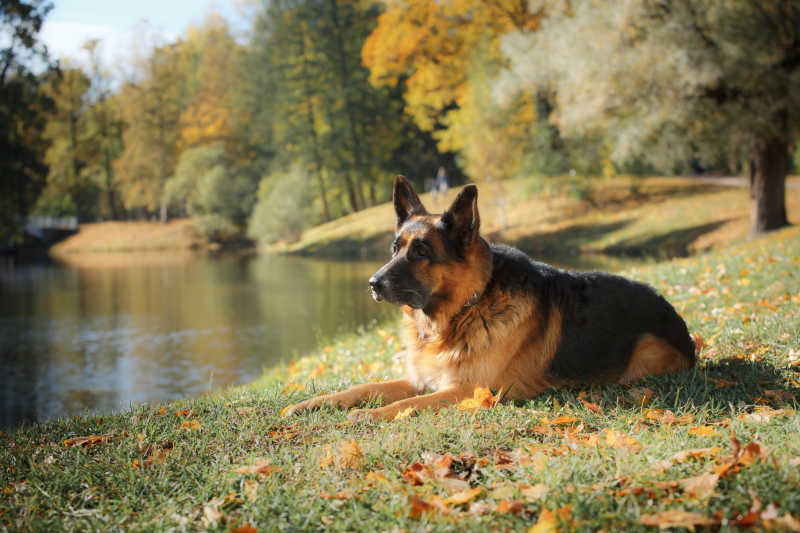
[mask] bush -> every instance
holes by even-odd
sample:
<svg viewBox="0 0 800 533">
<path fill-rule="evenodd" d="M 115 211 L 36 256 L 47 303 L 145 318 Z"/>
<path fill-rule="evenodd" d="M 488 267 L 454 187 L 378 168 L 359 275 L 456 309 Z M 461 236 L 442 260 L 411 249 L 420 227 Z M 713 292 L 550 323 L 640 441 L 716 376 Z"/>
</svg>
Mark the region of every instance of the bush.
<svg viewBox="0 0 800 533">
<path fill-rule="evenodd" d="M 259 186 L 258 199 L 250 221 L 248 234 L 266 245 L 280 240 L 296 240 L 304 229 L 315 223 L 315 219 L 313 207 L 313 194 L 308 183 L 309 179 L 302 171 L 299 165 L 293 165 L 288 171 L 263 178 Z"/>
</svg>

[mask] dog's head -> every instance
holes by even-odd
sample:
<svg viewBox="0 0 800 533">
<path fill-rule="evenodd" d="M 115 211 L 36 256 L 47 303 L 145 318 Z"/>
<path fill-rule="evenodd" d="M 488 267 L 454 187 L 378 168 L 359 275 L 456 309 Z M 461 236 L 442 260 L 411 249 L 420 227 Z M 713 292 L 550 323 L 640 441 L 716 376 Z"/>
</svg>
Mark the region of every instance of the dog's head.
<svg viewBox="0 0 800 533">
<path fill-rule="evenodd" d="M 487 245 L 479 235 L 480 219 L 477 204 L 477 187 L 468 184 L 459 193 L 448 209 L 441 215 L 429 214 L 407 180 L 399 175 L 394 181 L 393 200 L 396 216 L 395 237 L 391 248 L 392 258 L 370 278 L 369 283 L 374 299 L 423 310 L 429 313 L 445 302 L 452 302 L 460 307 L 475 293 L 483 290 L 491 269 L 491 257 Z"/>
</svg>

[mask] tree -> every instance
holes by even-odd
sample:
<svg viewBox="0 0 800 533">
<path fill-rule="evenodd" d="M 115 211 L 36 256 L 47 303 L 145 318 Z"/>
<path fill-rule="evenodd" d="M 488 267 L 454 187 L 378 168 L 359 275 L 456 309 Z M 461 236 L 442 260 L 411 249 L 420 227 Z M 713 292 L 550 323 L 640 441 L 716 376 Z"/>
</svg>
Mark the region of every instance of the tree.
<svg viewBox="0 0 800 533">
<path fill-rule="evenodd" d="M 565 133 L 574 134 L 603 130 L 614 144 L 613 158 L 620 163 L 640 156 L 661 167 L 695 157 L 713 162 L 723 150 L 749 151 L 753 170 L 751 189 L 751 226 L 753 234 L 786 226 L 785 178 L 789 168 L 789 149 L 800 127 L 800 4 L 781 0 L 685 0 L 666 2 L 655 0 L 595 1 L 583 0 L 551 11 L 541 30 L 535 34 L 519 32 L 506 38 L 504 50 L 513 63 L 510 72 L 528 88 L 553 90 L 557 95 L 557 106 L 551 118 Z"/>
<path fill-rule="evenodd" d="M 136 79 L 126 82 L 121 89 L 118 98 L 126 128 L 123 135 L 124 151 L 114 166 L 116 181 L 122 193 L 122 200 L 127 208 L 143 208 L 149 212 L 158 211 L 161 222 L 167 221 L 167 206 L 164 188 L 167 179 L 172 175 L 179 155 L 180 118 L 187 101 L 187 76 L 181 52 L 181 42 L 154 47 L 147 57 L 139 61 Z"/>
<path fill-rule="evenodd" d="M 405 87 L 406 110 L 421 129 L 433 133 L 442 151 L 459 151 L 465 168 L 475 177 L 512 173 L 514 164 L 521 160 L 528 136 L 518 134 L 536 126 L 535 98 L 519 98 L 517 109 L 504 112 L 491 103 L 491 82 L 506 62 L 499 50 L 500 38 L 511 30 L 535 31 L 544 15 L 544 9 L 516 0 L 483 1 L 479 0 L 454 0 L 446 2 L 417 2 L 396 0 L 388 3 L 386 11 L 380 15 L 377 26 L 366 41 L 362 52 L 363 62 L 370 70 L 370 81 L 377 86 Z"/>
<path fill-rule="evenodd" d="M 85 172 L 104 189 L 105 203 L 102 210 L 106 218 L 115 219 L 119 217 L 119 204 L 114 183 L 113 161 L 121 154 L 123 125 L 117 101 L 112 91 L 111 77 L 102 64 L 99 52 L 101 44 L 99 40 L 90 40 L 83 46 L 89 56 L 89 70 L 90 88 L 87 96 L 89 107 L 87 114 L 87 142 L 91 151 Z"/>
<path fill-rule="evenodd" d="M 44 183 L 48 168 L 43 160 L 47 142 L 42 137 L 45 122 L 44 115 L 51 103 L 38 89 L 42 77 L 30 70 L 30 65 L 37 62 L 44 67 L 45 74 L 56 66 L 50 62 L 46 48 L 37 38 L 47 14 L 52 8 L 52 3 L 40 0 L 0 0 L 0 34 L 4 36 L 0 43 L 0 241 L 3 245 L 9 240 L 19 238 L 20 219 L 27 215 Z"/>
<path fill-rule="evenodd" d="M 45 158 L 49 168 L 47 179 L 47 185 L 38 203 L 48 211 L 52 211 L 51 205 L 73 205 L 76 212 L 59 214 L 78 215 L 81 220 L 91 219 L 96 212 L 97 188 L 95 184 L 88 180 L 84 171 L 90 158 L 90 144 L 86 136 L 88 103 L 87 96 L 91 82 L 81 69 L 65 66 L 62 70 L 51 74 L 41 88 L 53 102 L 53 109 L 47 116 L 47 124 L 44 134 L 49 143 Z M 68 202 L 63 201 L 63 197 L 70 197 Z"/>
</svg>

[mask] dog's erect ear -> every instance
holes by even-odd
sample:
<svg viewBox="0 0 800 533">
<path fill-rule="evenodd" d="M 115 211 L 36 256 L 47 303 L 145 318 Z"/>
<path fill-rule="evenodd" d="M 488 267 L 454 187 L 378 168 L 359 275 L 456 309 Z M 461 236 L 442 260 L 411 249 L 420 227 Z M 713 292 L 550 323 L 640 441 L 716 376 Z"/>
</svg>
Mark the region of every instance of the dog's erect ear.
<svg viewBox="0 0 800 533">
<path fill-rule="evenodd" d="M 459 250 L 464 251 L 478 239 L 480 220 L 477 203 L 477 187 L 473 185 L 466 185 L 459 193 L 451 205 L 442 216 L 441 220 L 452 240 Z"/>
<path fill-rule="evenodd" d="M 403 176 L 399 175 L 394 179 L 393 198 L 394 206 L 397 218 L 396 225 L 397 231 L 409 217 L 415 214 L 422 215 L 427 215 L 428 213 L 410 184 Z"/>
</svg>

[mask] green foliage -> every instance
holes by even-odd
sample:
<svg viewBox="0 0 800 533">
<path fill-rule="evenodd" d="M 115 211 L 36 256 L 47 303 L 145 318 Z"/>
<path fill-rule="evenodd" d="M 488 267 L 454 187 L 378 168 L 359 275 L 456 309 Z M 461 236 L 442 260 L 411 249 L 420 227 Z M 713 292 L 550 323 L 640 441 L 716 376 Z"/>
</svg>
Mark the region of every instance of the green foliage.
<svg viewBox="0 0 800 533">
<path fill-rule="evenodd" d="M 236 168 L 226 153 L 221 141 L 185 150 L 181 155 L 174 174 L 165 184 L 165 204 L 191 216 L 197 223 L 201 231 L 213 239 L 240 232 L 244 229 L 253 206 L 257 184 L 248 173 Z"/>
<path fill-rule="evenodd" d="M 312 206 L 313 194 L 310 188 L 308 175 L 302 171 L 300 166 L 294 164 L 289 170 L 283 173 L 276 173 L 260 182 L 258 194 L 258 201 L 253 212 L 249 228 L 249 235 L 253 238 L 267 244 L 284 239 L 292 240 L 297 238 L 303 229 L 315 223 Z"/>
</svg>

